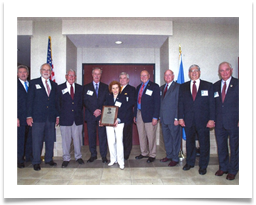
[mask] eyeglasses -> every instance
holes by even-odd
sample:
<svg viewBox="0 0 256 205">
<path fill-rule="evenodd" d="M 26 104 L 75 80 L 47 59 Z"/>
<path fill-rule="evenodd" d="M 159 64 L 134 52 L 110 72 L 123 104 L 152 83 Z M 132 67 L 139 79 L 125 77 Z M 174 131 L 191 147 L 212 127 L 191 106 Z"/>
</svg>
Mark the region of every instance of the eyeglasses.
<svg viewBox="0 0 256 205">
<path fill-rule="evenodd" d="M 189 70 L 190 74 L 191 73 L 199 72 L 199 70 L 197 69 L 195 70 Z"/>
<path fill-rule="evenodd" d="M 49 70 L 47 69 L 46 69 L 40 69 L 44 72 L 51 72 L 50 68 Z"/>
</svg>

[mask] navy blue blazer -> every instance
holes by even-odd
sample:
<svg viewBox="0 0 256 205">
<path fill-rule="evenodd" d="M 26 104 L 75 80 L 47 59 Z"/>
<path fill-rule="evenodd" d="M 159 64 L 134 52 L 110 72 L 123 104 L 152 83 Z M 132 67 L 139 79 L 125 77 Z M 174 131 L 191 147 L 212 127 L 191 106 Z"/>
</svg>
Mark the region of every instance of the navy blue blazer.
<svg viewBox="0 0 256 205">
<path fill-rule="evenodd" d="M 80 85 L 75 83 L 75 88 L 74 99 L 72 100 L 71 96 L 67 88 L 66 81 L 65 83 L 58 85 L 57 89 L 58 101 L 59 121 L 60 126 L 71 126 L 75 122 L 76 125 L 82 125 L 83 123 L 83 87 Z"/>
<path fill-rule="evenodd" d="M 160 106 L 160 90 L 159 85 L 153 82 L 149 81 L 146 87 L 143 92 L 141 100 L 141 110 L 142 118 L 144 123 L 152 122 L 153 117 L 154 118 L 158 119 L 159 118 Z M 142 84 L 141 83 L 138 87 L 137 85 L 136 94 L 136 101 L 134 109 L 134 117 L 137 117 L 137 107 L 138 95 L 140 88 Z M 148 90 L 148 94 L 147 92 Z M 151 92 L 152 90 L 152 94 Z"/>
<path fill-rule="evenodd" d="M 185 121 L 185 125 L 186 127 L 190 127 L 195 125 L 198 127 L 205 128 L 209 120 L 215 120 L 215 107 L 213 93 L 213 84 L 209 82 L 202 80 L 200 80 L 200 84 L 198 90 L 195 101 L 193 101 L 193 100 L 190 88 L 190 81 L 184 83 L 180 85 L 179 97 L 178 112 L 178 119 L 182 119 Z"/>
<path fill-rule="evenodd" d="M 128 110 L 128 104 L 126 100 L 126 97 L 124 95 L 118 94 L 118 95 L 115 101 L 114 102 L 113 93 L 110 93 L 107 97 L 105 104 L 106 105 L 113 106 L 117 106 L 118 108 L 118 112 L 117 119 L 118 117 L 121 121 L 121 123 L 125 123 L 123 122 L 127 121 L 128 113 L 127 108 Z M 116 103 L 119 102 L 119 104 L 121 104 L 119 108 Z"/>
<path fill-rule="evenodd" d="M 85 85 L 84 84 L 83 93 L 83 101 L 85 108 L 85 121 L 99 121 L 101 117 L 101 115 L 96 118 L 95 117 L 93 114 L 96 109 L 98 109 L 102 110 L 102 108 L 104 104 L 109 93 L 108 89 L 108 85 L 105 84 L 101 82 L 100 82 L 99 86 L 98 97 L 97 99 L 95 88 L 94 90 L 93 82 L 90 83 Z"/>
<path fill-rule="evenodd" d="M 56 122 L 56 117 L 58 116 L 57 105 L 57 98 L 56 100 L 57 94 L 57 83 L 54 82 L 50 80 L 51 85 L 51 89 L 50 96 L 47 95 L 45 88 L 41 79 L 41 77 L 40 77 L 30 81 L 30 85 L 28 91 L 27 112 L 27 117 L 31 117 L 33 118 L 33 122 L 45 122 L 48 118 L 50 122 Z"/>
<path fill-rule="evenodd" d="M 220 128 L 223 126 L 227 129 L 231 129 L 235 127 L 237 127 L 239 120 L 239 80 L 236 78 L 232 77 L 226 94 L 224 103 L 222 103 L 221 86 L 221 80 L 217 81 L 214 85 L 214 93 L 215 105 L 216 113 L 215 117 L 216 119 L 215 128 Z"/>
<path fill-rule="evenodd" d="M 18 78 L 17 83 L 17 118 L 19 119 L 21 127 L 27 125 L 26 121 L 27 103 L 27 93 L 24 87 L 20 81 Z"/>
<path fill-rule="evenodd" d="M 133 109 L 136 102 L 135 87 L 132 86 L 128 84 L 122 91 L 120 94 L 124 96 L 125 96 L 126 102 L 127 100 L 127 117 L 124 119 L 124 123 L 133 123 L 133 117 L 134 117 L 133 113 Z"/>
</svg>

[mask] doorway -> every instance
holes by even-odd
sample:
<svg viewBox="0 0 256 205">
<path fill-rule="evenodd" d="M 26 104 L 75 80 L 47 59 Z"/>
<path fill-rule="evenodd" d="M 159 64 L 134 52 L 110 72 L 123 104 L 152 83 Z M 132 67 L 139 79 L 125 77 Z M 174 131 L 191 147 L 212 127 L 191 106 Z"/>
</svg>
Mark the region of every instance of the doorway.
<svg viewBox="0 0 256 205">
<path fill-rule="evenodd" d="M 140 78 L 140 74 L 142 70 L 146 70 L 149 72 L 150 76 L 150 81 L 154 82 L 155 80 L 155 75 L 154 77 L 155 69 L 155 64 L 84 64 L 82 65 L 83 73 L 83 85 L 90 83 L 92 80 L 92 69 L 96 67 L 98 67 L 102 69 L 101 83 L 102 82 L 108 85 L 110 85 L 108 84 L 114 80 L 115 80 L 119 82 L 119 75 L 121 72 L 125 72 L 129 74 L 129 83 L 130 85 L 135 87 L 135 88 L 141 83 Z M 133 145 L 139 145 L 139 140 L 137 128 L 135 124 L 133 126 Z M 87 123 L 85 121 L 84 124 L 84 145 L 88 145 Z M 97 138 L 97 145 L 98 143 L 98 136 Z"/>
</svg>

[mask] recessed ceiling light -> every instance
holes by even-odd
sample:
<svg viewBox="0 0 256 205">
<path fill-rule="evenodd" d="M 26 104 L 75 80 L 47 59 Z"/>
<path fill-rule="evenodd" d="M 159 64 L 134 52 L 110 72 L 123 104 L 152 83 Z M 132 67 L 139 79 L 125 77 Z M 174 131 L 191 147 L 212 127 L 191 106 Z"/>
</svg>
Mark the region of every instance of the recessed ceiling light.
<svg viewBox="0 0 256 205">
<path fill-rule="evenodd" d="M 119 45 L 120 44 L 122 44 L 122 41 L 116 41 L 115 43 Z"/>
</svg>

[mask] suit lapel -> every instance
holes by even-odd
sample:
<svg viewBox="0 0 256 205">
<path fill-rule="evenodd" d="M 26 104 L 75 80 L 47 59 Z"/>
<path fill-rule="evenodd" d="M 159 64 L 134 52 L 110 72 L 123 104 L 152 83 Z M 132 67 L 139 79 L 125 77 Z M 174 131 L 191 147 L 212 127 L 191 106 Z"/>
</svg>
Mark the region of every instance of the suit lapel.
<svg viewBox="0 0 256 205">
<path fill-rule="evenodd" d="M 48 97 L 46 89 L 42 81 L 41 76 L 38 81 L 38 83 L 44 91 L 45 95 Z M 50 92 L 50 94 L 51 94 L 51 93 Z"/>
<path fill-rule="evenodd" d="M 173 91 L 175 86 L 174 82 L 172 82 L 168 90 L 167 91 L 166 95 L 168 95 Z"/>
<path fill-rule="evenodd" d="M 225 97 L 225 99 L 229 96 L 229 92 L 233 92 L 232 91 L 235 85 L 234 86 L 234 81 L 232 76 L 230 83 L 229 82 L 229 86 Z"/>
<path fill-rule="evenodd" d="M 199 88 L 198 89 L 195 100 L 200 96 L 201 96 L 202 85 L 202 81 L 200 80 Z"/>
<path fill-rule="evenodd" d="M 20 90 L 23 90 L 21 91 L 27 93 L 24 87 L 18 78 L 18 85 Z"/>
<path fill-rule="evenodd" d="M 148 89 L 152 90 L 150 89 L 151 83 L 150 81 L 149 81 L 143 92 L 143 96 L 145 94 L 147 89 Z"/>
</svg>

